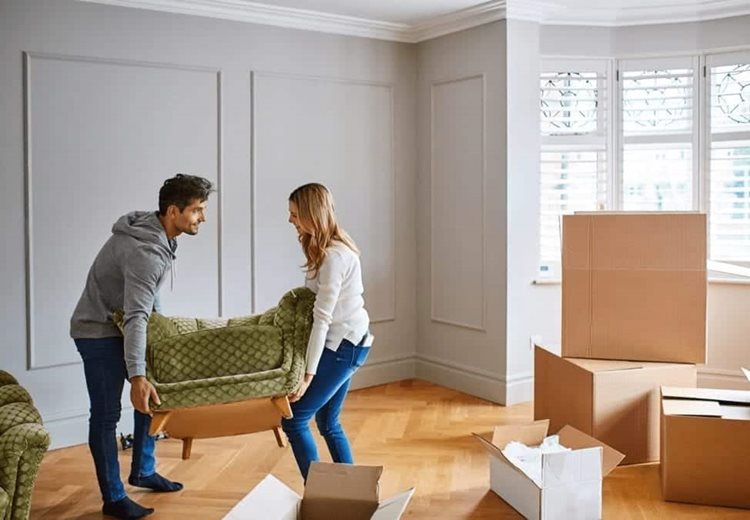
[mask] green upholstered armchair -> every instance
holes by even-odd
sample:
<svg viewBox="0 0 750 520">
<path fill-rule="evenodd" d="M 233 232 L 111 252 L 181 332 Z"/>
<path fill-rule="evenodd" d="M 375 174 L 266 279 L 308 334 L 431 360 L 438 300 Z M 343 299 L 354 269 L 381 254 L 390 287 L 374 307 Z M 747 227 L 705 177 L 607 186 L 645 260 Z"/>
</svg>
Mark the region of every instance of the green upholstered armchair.
<svg viewBox="0 0 750 520">
<path fill-rule="evenodd" d="M 15 378 L 5 371 L 0 370 L 0 520 L 13 520 L 28 519 L 30 510 L 32 491 L 39 467 L 50 442 L 49 434 L 43 427 L 40 415 L 27 391 L 19 385 Z"/>
<path fill-rule="evenodd" d="M 169 318 L 153 312 L 148 325 L 147 377 L 157 390 L 162 404 L 154 410 L 169 410 L 203 405 L 230 403 L 248 399 L 281 396 L 291 393 L 299 383 L 304 373 L 306 350 L 312 324 L 312 311 L 315 295 L 305 287 L 286 292 L 277 306 L 260 315 L 223 320 L 219 319 Z"/>
<path fill-rule="evenodd" d="M 281 417 L 292 416 L 286 396 L 296 388 L 304 375 L 307 345 L 312 327 L 312 316 L 315 294 L 307 288 L 298 288 L 285 293 L 277 306 L 260 315 L 223 319 L 202 319 L 164 316 L 154 312 L 149 319 L 147 345 L 147 377 L 159 394 L 161 405 L 151 404 L 154 411 L 151 434 L 166 431 L 170 436 L 183 439 L 183 458 L 189 458 L 193 438 L 224 436 L 273 429 L 279 445 L 284 445 L 279 430 Z M 119 315 L 113 318 L 121 324 L 123 318 Z"/>
</svg>

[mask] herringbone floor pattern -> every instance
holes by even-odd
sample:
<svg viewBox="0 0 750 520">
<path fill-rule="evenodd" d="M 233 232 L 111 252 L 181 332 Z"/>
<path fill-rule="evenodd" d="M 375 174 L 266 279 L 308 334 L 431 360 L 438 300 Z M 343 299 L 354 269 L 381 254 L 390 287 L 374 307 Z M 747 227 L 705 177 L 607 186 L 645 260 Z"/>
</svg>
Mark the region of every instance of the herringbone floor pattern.
<svg viewBox="0 0 750 520">
<path fill-rule="evenodd" d="M 416 493 L 404 517 L 410 519 L 513 519 L 521 517 L 489 490 L 487 455 L 470 433 L 486 433 L 499 423 L 529 420 L 533 414 L 530 403 L 506 408 L 419 380 L 409 380 L 352 392 L 346 404 L 343 421 L 352 442 L 358 464 L 385 465 L 380 496 L 387 497 L 415 485 Z M 142 504 L 157 508 L 152 520 L 219 519 L 270 471 L 300 493 L 303 486 L 289 448 L 277 448 L 272 432 L 251 435 L 194 441 L 191 460 L 181 461 L 181 443 L 176 440 L 158 441 L 159 472 L 185 484 L 185 490 L 175 494 L 153 494 L 128 487 L 129 495 Z M 101 518 L 99 494 L 88 449 L 83 445 L 49 452 L 45 458 L 34 491 L 31 519 L 79 519 L 92 520 Z M 604 482 L 604 519 L 729 519 L 750 518 L 750 511 L 666 503 L 660 499 L 658 464 L 617 468 Z M 130 459 L 128 451 L 121 455 L 122 474 L 126 476 Z M 323 441 L 318 439 L 323 460 L 328 460 Z"/>
</svg>

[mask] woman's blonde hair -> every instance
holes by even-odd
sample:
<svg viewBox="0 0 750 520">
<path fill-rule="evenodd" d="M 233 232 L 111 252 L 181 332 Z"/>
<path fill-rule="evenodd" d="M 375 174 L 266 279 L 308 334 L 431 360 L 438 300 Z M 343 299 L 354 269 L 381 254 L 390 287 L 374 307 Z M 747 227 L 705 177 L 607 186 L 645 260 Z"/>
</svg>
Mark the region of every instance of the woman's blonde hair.
<svg viewBox="0 0 750 520">
<path fill-rule="evenodd" d="M 316 183 L 308 183 L 297 188 L 289 195 L 289 202 L 293 202 L 297 209 L 297 216 L 302 223 L 303 231 L 299 238 L 306 260 L 304 267 L 309 275 L 316 276 L 326 256 L 326 251 L 333 241 L 340 241 L 357 254 L 359 254 L 359 250 L 351 237 L 336 222 L 333 197 L 330 192 L 324 185 Z"/>
</svg>

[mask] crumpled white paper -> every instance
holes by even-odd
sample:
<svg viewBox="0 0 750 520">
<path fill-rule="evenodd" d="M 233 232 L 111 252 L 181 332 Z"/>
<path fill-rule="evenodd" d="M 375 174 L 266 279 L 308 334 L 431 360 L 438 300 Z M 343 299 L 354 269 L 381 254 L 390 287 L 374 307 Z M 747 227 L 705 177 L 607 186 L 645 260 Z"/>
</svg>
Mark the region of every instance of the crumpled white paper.
<svg viewBox="0 0 750 520">
<path fill-rule="evenodd" d="M 570 448 L 565 447 L 560 444 L 558 435 L 552 435 L 545 438 L 541 445 L 532 447 L 526 446 L 525 444 L 515 441 L 508 443 L 502 451 L 506 458 L 528 476 L 540 487 L 542 486 L 542 454 L 570 451 Z"/>
</svg>

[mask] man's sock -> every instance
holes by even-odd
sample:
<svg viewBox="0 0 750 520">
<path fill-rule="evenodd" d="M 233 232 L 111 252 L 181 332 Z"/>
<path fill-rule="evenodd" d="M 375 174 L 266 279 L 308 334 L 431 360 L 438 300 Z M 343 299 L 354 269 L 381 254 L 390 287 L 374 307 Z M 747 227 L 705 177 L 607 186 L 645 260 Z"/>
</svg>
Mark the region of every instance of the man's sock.
<svg viewBox="0 0 750 520">
<path fill-rule="evenodd" d="M 105 503 L 102 508 L 103 514 L 123 520 L 134 520 L 142 518 L 151 514 L 154 512 L 154 508 L 144 508 L 132 500 L 128 496 L 118 501 L 114 502 Z"/>
<path fill-rule="evenodd" d="M 156 473 L 146 477 L 138 477 L 130 476 L 128 482 L 132 485 L 138 487 L 147 488 L 157 492 L 173 492 L 181 490 L 184 486 L 178 482 L 173 482 Z"/>
</svg>

